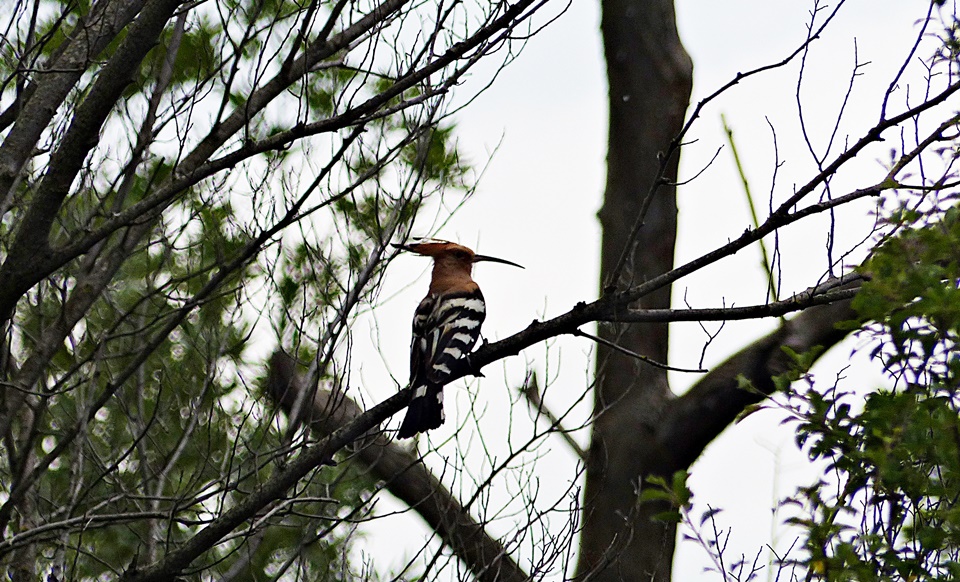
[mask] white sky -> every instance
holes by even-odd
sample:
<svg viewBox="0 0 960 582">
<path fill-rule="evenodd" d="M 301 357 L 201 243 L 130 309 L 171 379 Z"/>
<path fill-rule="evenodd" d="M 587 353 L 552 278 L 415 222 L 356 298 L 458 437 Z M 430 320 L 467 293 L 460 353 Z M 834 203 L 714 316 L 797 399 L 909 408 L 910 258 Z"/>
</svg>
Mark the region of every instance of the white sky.
<svg viewBox="0 0 960 582">
<path fill-rule="evenodd" d="M 596 297 L 600 232 L 595 215 L 602 202 L 606 129 L 606 86 L 600 41 L 598 2 L 575 0 L 566 14 L 532 39 L 517 60 L 501 73 L 494 85 L 456 118 L 460 145 L 478 166 L 497 149 L 475 195 L 440 232 L 421 232 L 464 243 L 480 252 L 520 262 L 527 270 L 482 264 L 475 275 L 487 298 L 488 314 L 483 333 L 492 341 L 520 331 L 534 318 L 555 316 Z M 793 445 L 793 433 L 774 412 L 762 412 L 727 430 L 691 469 L 696 515 L 709 506 L 723 508 L 717 524 L 732 531 L 727 557 L 754 556 L 766 543 L 790 544 L 771 509 L 778 500 L 816 477 L 817 471 Z M 815 148 L 823 148 L 847 88 L 856 50 L 860 62 L 872 61 L 860 73 L 841 133 L 855 136 L 878 116 L 880 96 L 914 38 L 915 23 L 926 11 L 925 0 L 850 0 L 810 57 L 802 97 Z M 724 143 L 719 115 L 723 112 L 734 129 L 740 154 L 759 204 L 765 208 L 774 164 L 771 132 L 765 117 L 775 126 L 781 162 L 774 195 L 780 200 L 811 175 L 812 162 L 800 136 L 796 100 L 797 64 L 741 84 L 706 110 L 691 136 L 699 141 L 683 151 L 681 178 L 697 173 Z M 804 40 L 812 2 L 678 0 L 678 20 L 683 41 L 694 62 L 694 103 L 742 71 L 782 59 Z M 471 409 L 464 386 L 479 390 L 475 407 L 487 409 L 481 424 L 490 447 L 505 451 L 509 393 L 523 380 L 526 365 L 555 379 L 547 403 L 558 412 L 573 402 L 591 375 L 590 343 L 583 339 L 561 338 L 485 370 L 487 379 L 448 386 L 448 419 Z M 377 401 L 397 387 L 385 373 L 392 372 L 397 382 L 406 382 L 409 319 L 428 282 L 427 261 L 403 256 L 395 262 L 381 297 L 389 297 L 388 308 L 379 310 L 376 328 L 355 327 L 355 348 L 385 355 L 358 359 L 359 383 Z M 680 219 L 677 265 L 738 236 L 750 223 L 742 190 L 727 149 L 703 175 L 679 191 Z M 684 294 L 695 307 L 759 303 L 766 295 L 757 246 L 674 285 L 674 303 L 681 307 Z M 824 223 L 820 221 L 811 228 L 795 227 L 782 235 L 784 293 L 802 290 L 825 270 Z M 377 521 L 360 548 L 396 567 L 423 543 L 418 518 L 399 516 Z M 827 382 L 844 368 L 851 389 L 876 386 L 881 377 L 848 342 L 826 356 L 815 372 Z M 773 320 L 728 324 L 705 354 L 704 365 L 710 367 L 775 326 Z M 557 439 L 537 466 L 545 497 L 561 495 L 574 475 L 570 454 Z M 695 323 L 672 327 L 671 364 L 695 368 L 705 337 Z M 683 543 L 675 556 L 675 580 L 720 579 L 718 574 L 702 574 L 709 560 L 695 544 Z M 837 192 L 879 180 L 882 147 L 865 155 L 853 175 L 838 178 Z M 838 235 L 844 249 L 870 232 L 869 202 L 847 212 Z M 433 467 L 457 459 L 449 445 L 427 457 Z M 517 403 L 511 430 L 522 434 L 529 415 Z M 484 475 L 482 459 L 470 451 L 466 462 L 472 473 Z M 681 392 L 697 378 L 674 373 L 673 388 Z M 430 435 L 436 443 L 451 436 L 454 425 L 449 422 Z M 382 512 L 399 507 L 386 498 L 377 505 Z M 892 101 L 895 111 L 903 105 L 903 91 Z M 582 421 L 590 408 L 581 405 L 575 412 Z M 509 532 L 509 519 L 494 526 Z M 494 494 L 510 496 L 506 484 Z M 586 430 L 576 436 L 586 444 Z"/>
</svg>

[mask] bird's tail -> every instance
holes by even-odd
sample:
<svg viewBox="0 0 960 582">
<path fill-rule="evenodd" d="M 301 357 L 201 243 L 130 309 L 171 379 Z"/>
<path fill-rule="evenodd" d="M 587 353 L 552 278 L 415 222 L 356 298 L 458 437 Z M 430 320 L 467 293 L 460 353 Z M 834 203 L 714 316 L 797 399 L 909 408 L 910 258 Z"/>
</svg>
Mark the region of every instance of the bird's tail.
<svg viewBox="0 0 960 582">
<path fill-rule="evenodd" d="M 428 383 L 416 387 L 405 416 L 397 435 L 400 438 L 409 438 L 418 433 L 437 428 L 444 422 L 443 401 L 442 387 Z"/>
</svg>

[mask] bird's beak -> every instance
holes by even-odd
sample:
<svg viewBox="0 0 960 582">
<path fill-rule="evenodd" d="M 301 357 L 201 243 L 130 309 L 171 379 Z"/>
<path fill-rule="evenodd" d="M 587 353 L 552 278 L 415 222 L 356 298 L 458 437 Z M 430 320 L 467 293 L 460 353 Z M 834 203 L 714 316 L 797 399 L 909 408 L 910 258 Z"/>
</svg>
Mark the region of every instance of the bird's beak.
<svg viewBox="0 0 960 582">
<path fill-rule="evenodd" d="M 476 254 L 473 259 L 473 263 L 482 262 L 493 262 L 505 264 L 521 268 L 521 269 L 525 268 L 523 266 L 513 262 L 506 260 L 494 257 L 483 255 Z"/>
</svg>

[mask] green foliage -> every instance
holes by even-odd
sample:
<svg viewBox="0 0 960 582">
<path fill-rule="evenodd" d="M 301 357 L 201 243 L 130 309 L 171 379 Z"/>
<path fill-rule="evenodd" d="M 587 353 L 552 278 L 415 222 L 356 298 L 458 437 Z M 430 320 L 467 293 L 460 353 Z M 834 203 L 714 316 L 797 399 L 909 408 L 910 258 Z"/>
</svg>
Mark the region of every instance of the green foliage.
<svg viewBox="0 0 960 582">
<path fill-rule="evenodd" d="M 862 268 L 871 277 L 856 298 L 854 306 L 865 318 L 882 324 L 889 333 L 892 341 L 882 346 L 884 363 L 894 375 L 906 374 L 906 382 L 943 382 L 958 375 L 958 357 L 952 357 L 960 328 L 960 291 L 956 283 L 960 278 L 960 257 L 956 252 L 960 236 L 960 208 L 953 206 L 941 212 L 926 213 L 904 207 L 893 213 L 891 220 L 904 229 L 900 234 L 885 241 Z"/>
<path fill-rule="evenodd" d="M 653 515 L 653 519 L 666 522 L 677 523 L 681 521 L 683 512 L 689 511 L 692 500 L 692 493 L 686 485 L 689 474 L 685 471 L 676 471 L 669 482 L 663 477 L 654 475 L 647 478 L 639 496 L 639 503 L 653 504 L 659 511 Z"/>
<path fill-rule="evenodd" d="M 36 490 L 37 514 L 48 522 L 101 513 L 105 505 L 115 514 L 141 514 L 154 516 L 115 525 L 92 525 L 64 538 L 72 577 L 92 579 L 114 574 L 116 565 L 128 565 L 135 556 L 150 556 L 159 543 L 175 545 L 190 538 L 221 506 L 229 507 L 273 472 L 283 436 L 264 408 L 251 398 L 236 371 L 244 368 L 249 324 L 237 315 L 241 295 L 231 292 L 253 276 L 251 267 L 237 272 L 225 286 L 226 292 L 214 295 L 149 352 L 145 345 L 169 317 L 208 282 L 217 265 L 236 254 L 247 238 L 233 227 L 230 203 L 211 204 L 189 199 L 183 210 L 190 218 L 191 229 L 155 234 L 177 252 L 153 252 L 150 244 L 130 257 L 113 283 L 113 291 L 95 303 L 84 320 L 84 332 L 58 350 L 49 373 L 46 413 L 39 417 L 42 439 L 33 443 L 39 459 L 66 444 Z M 326 578 L 341 568 L 346 532 L 336 529 L 337 518 L 364 504 L 373 483 L 349 465 L 338 471 L 324 471 L 292 493 L 291 508 L 264 524 L 273 533 L 262 538 L 244 536 L 212 558 L 221 572 L 240 559 L 248 560 L 251 571 L 266 572 L 284 562 L 292 548 L 310 565 L 309 579 Z M 26 338 L 36 337 L 63 310 L 62 299 L 72 280 L 51 279 L 34 294 L 34 304 L 20 312 L 17 323 Z M 82 443 L 70 445 L 74 427 L 95 399 L 120 382 L 123 386 L 92 418 Z"/>
<path fill-rule="evenodd" d="M 798 431 L 798 442 L 805 445 L 812 459 L 827 460 L 826 476 L 839 475 L 840 482 L 835 494 L 825 481 L 803 489 L 789 504 L 798 506 L 801 514 L 790 521 L 806 530 L 805 548 L 810 556 L 800 562 L 820 580 L 953 580 L 952 565 L 960 554 L 960 513 L 954 504 L 960 489 L 960 437 L 955 399 L 933 394 L 925 386 L 914 386 L 900 391 L 881 391 L 868 396 L 861 412 L 852 412 L 851 396 L 811 389 L 804 398 L 807 407 Z"/>
<path fill-rule="evenodd" d="M 960 421 L 960 352 L 956 341 L 960 335 L 960 260 L 955 250 L 960 247 L 960 212 L 956 206 L 918 211 L 916 206 L 900 208 L 889 217 L 895 233 L 878 246 L 862 269 L 869 277 L 854 303 L 863 319 L 874 322 L 868 329 L 878 340 L 872 355 L 881 361 L 894 384 L 892 388 L 871 392 L 862 399 L 835 386 L 821 388 L 811 381 L 807 390 L 791 393 L 788 401 L 797 425 L 797 441 L 813 459 L 826 462 L 824 480 L 804 488 L 786 503 L 797 512 L 790 522 L 804 529 L 804 557 L 794 562 L 806 571 L 806 580 L 911 581 L 960 579 Z"/>
<path fill-rule="evenodd" d="M 404 162 L 412 167 L 420 168 L 421 172 L 431 180 L 448 181 L 462 178 L 464 170 L 457 150 L 451 143 L 453 139 L 453 127 L 435 127 L 429 129 L 418 141 L 413 143 L 403 150 L 402 158 Z"/>
<path fill-rule="evenodd" d="M 0 350 L 0 425 L 7 421 L 12 392 L 27 399 L 0 441 L 0 570 L 26 554 L 43 576 L 60 567 L 63 580 L 116 579 L 124 570 L 157 562 L 256 489 L 317 435 L 292 429 L 259 385 L 263 344 L 280 342 L 306 356 L 337 354 L 356 309 L 375 302 L 385 244 L 408 231 L 428 194 L 463 191 L 465 173 L 450 124 L 440 126 L 437 101 L 407 102 L 425 93 L 421 86 L 383 100 L 389 110 L 369 108 L 320 135 L 299 136 L 306 124 L 326 123 L 396 84 L 399 66 L 389 58 L 392 19 L 299 76 L 206 155 L 205 162 L 237 156 L 197 181 L 184 180 L 183 162 L 206 139 L 214 140 L 225 119 L 250 104 L 251 95 L 274 77 L 291 51 L 300 56 L 316 40 L 332 6 L 314 3 L 233 1 L 184 5 L 182 36 L 176 33 L 180 11 L 171 18 L 117 102 L 104 107 L 82 165 L 55 214 L 49 248 L 62 249 L 110 225 L 114 229 L 32 287 L 18 303 Z M 378 485 L 346 458 L 340 466 L 319 470 L 190 565 L 183 579 L 218 579 L 236 566 L 246 579 L 338 580 L 352 577 L 349 545 Z M 37 27 L 27 35 L 32 4 L 16 4 L 0 54 L 0 95 L 8 105 L 78 33 L 91 2 L 39 1 Z M 14 185 L 0 224 L 0 252 L 6 262 L 21 220 L 30 210 L 50 162 L 105 63 L 116 54 L 127 33 L 121 29 L 87 65 L 57 111 Z M 335 21 L 331 35 L 363 16 L 364 7 L 351 5 Z M 260 150 L 250 145 L 279 135 L 287 140 Z M 162 72 L 171 61 L 174 67 L 165 85 Z M 130 220 L 116 227 L 116 218 L 127 212 Z M 8 502 L 25 482 L 23 498 Z M 263 154 L 236 155 L 244 147 Z"/>
</svg>

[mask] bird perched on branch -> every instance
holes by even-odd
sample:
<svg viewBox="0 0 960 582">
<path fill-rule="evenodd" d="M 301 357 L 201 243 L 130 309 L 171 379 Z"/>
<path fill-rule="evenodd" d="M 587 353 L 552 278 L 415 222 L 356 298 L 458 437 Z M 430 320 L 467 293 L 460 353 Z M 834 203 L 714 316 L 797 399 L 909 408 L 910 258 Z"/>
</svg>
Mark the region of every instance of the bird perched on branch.
<svg viewBox="0 0 960 582">
<path fill-rule="evenodd" d="M 410 384 L 414 392 L 398 434 L 398 438 L 409 438 L 418 433 L 439 427 L 444 421 L 442 387 L 448 380 L 455 362 L 469 354 L 480 334 L 480 328 L 485 316 L 485 302 L 479 287 L 471 276 L 473 264 L 484 261 L 496 262 L 523 268 L 517 264 L 506 260 L 474 253 L 471 249 L 455 243 L 432 240 L 408 245 L 393 245 L 397 248 L 433 258 L 434 263 L 429 291 L 416 310 L 413 322 L 413 336 L 411 348 Z"/>
</svg>

